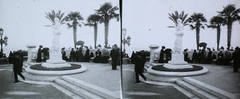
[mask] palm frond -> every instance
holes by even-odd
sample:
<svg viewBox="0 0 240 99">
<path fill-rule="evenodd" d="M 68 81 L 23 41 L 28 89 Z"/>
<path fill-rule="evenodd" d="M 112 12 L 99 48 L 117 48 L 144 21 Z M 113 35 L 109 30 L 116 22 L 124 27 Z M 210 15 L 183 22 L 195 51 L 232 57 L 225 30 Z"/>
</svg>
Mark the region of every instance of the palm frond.
<svg viewBox="0 0 240 99">
<path fill-rule="evenodd" d="M 175 12 L 167 15 L 169 15 L 169 19 L 173 21 L 175 24 L 176 26 L 177 22 L 177 19 L 181 19 L 184 26 L 187 25 L 187 20 L 186 19 L 188 15 L 189 14 L 185 14 L 183 10 L 179 15 L 178 11 L 173 11 Z"/>
</svg>

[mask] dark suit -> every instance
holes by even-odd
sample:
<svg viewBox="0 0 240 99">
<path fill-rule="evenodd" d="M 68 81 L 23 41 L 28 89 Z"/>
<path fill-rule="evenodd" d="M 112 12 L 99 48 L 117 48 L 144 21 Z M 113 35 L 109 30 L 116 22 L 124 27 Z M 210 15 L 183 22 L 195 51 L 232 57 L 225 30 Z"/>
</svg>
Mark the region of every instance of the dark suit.
<svg viewBox="0 0 240 99">
<path fill-rule="evenodd" d="M 95 53 L 95 55 L 94 62 L 99 63 L 101 62 L 101 54 L 102 54 L 100 50 L 97 50 Z"/>
<path fill-rule="evenodd" d="M 89 62 L 90 58 L 90 50 L 88 49 L 86 49 L 85 56 L 84 55 L 84 60 L 85 62 Z"/>
<path fill-rule="evenodd" d="M 234 54 L 232 56 L 233 62 L 233 72 L 238 72 L 238 69 L 240 65 L 240 53 L 236 51 L 232 53 Z"/>
<path fill-rule="evenodd" d="M 165 50 L 162 48 L 160 52 L 159 63 L 164 63 L 164 56 Z"/>
<path fill-rule="evenodd" d="M 119 56 L 119 51 L 116 49 L 112 49 L 110 53 L 110 54 L 112 61 L 112 70 L 116 70 L 117 68 L 117 64 Z"/>
<path fill-rule="evenodd" d="M 23 79 L 25 80 L 25 77 L 21 74 L 23 65 L 23 60 L 20 56 L 16 56 L 12 59 L 14 60 L 13 64 L 13 68 L 14 74 L 15 82 L 18 82 L 18 76 L 16 75 L 18 75 Z"/>
<path fill-rule="evenodd" d="M 135 76 L 136 80 L 136 83 L 139 83 L 140 82 L 139 78 L 139 74 L 146 82 L 146 77 L 142 74 L 143 72 L 145 61 L 144 62 L 144 57 L 142 56 L 145 56 L 139 53 L 138 52 L 135 58 L 136 62 L 135 61 L 135 66 L 134 71 L 135 69 L 135 74 L 136 78 Z"/>
<path fill-rule="evenodd" d="M 42 52 L 41 48 L 39 48 L 37 53 L 37 57 L 36 62 L 42 62 L 42 58 L 41 54 Z"/>
</svg>

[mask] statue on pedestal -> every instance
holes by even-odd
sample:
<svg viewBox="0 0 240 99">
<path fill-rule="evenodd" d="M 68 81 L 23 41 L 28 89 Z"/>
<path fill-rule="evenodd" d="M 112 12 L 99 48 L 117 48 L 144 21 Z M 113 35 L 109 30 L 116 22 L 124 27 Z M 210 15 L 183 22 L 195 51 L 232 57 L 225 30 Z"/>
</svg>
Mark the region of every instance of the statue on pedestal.
<svg viewBox="0 0 240 99">
<path fill-rule="evenodd" d="M 53 28 L 54 32 L 53 30 L 54 40 L 53 38 L 52 43 L 51 52 L 54 53 L 59 53 L 60 51 L 60 39 L 61 29 L 61 25 L 58 18 L 54 18 L 54 23 Z"/>
<path fill-rule="evenodd" d="M 61 23 L 60 23 L 58 18 L 54 18 L 54 22 L 52 28 L 53 26 L 53 33 L 54 37 L 52 41 L 52 46 L 50 50 L 51 51 L 50 54 L 50 59 L 45 62 L 47 63 L 42 63 L 43 68 L 44 67 L 53 68 L 59 67 L 57 68 L 62 67 L 70 67 L 71 65 L 66 63 L 66 61 L 62 59 L 62 55 L 60 49 L 60 41 L 61 27 Z"/>
<path fill-rule="evenodd" d="M 181 19 L 177 19 L 177 26 L 175 26 L 176 30 L 175 36 L 176 34 L 176 39 L 174 43 L 175 47 L 174 45 L 173 52 L 175 54 L 182 54 L 182 37 L 184 34 L 183 29 L 183 25 Z"/>
<path fill-rule="evenodd" d="M 183 26 L 182 21 L 181 19 L 177 19 L 177 25 L 173 27 L 176 28 L 176 34 L 175 32 L 176 40 L 174 42 L 174 46 L 172 54 L 172 58 L 171 61 L 167 62 L 169 63 L 167 64 L 162 65 L 166 68 L 175 69 L 190 68 L 194 68 L 186 62 L 184 60 L 184 56 L 182 50 L 182 37 L 184 34 L 183 30 L 184 24 Z"/>
</svg>

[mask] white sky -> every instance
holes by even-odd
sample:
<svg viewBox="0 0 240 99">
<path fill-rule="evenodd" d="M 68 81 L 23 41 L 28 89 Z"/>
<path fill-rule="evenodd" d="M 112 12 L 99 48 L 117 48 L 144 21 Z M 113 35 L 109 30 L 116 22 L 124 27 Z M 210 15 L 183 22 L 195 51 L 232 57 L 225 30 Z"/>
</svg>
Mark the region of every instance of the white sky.
<svg viewBox="0 0 240 99">
<path fill-rule="evenodd" d="M 4 28 L 4 34 L 3 36 L 7 35 L 9 39 L 7 47 L 4 46 L 4 52 L 7 53 L 11 50 L 16 50 L 20 49 L 27 50 L 26 45 L 30 44 L 34 44 L 38 46 L 40 44 L 51 49 L 53 36 L 52 31 L 53 31 L 52 27 L 46 27 L 44 26 L 53 24 L 45 17 L 47 13 L 53 10 L 57 11 L 60 10 L 65 13 L 65 16 L 72 11 L 74 12 L 76 11 L 80 12 L 85 21 L 81 21 L 86 23 L 87 17 L 91 14 L 95 13 L 95 10 L 100 8 L 100 6 L 106 2 L 111 2 L 113 6 L 119 6 L 119 0 L 104 0 L 106 1 L 99 0 L 69 0 L 0 0 L 0 28 Z M 93 47 L 94 43 L 94 28 L 82 25 L 82 27 L 77 27 L 77 41 L 81 40 L 85 41 L 85 45 Z M 114 19 L 110 21 L 109 32 L 109 44 L 116 44 L 120 45 L 120 22 L 118 22 Z M 60 39 L 60 43 L 61 47 L 67 47 L 65 48 L 73 47 L 73 29 L 66 26 L 68 25 L 61 25 L 62 33 Z M 97 44 L 104 45 L 104 24 L 98 24 L 98 37 Z"/>
<path fill-rule="evenodd" d="M 142 49 L 149 50 L 148 46 L 152 44 L 155 45 L 161 46 L 165 45 L 168 48 L 174 48 L 175 33 L 175 29 L 171 28 L 167 28 L 167 26 L 172 26 L 175 24 L 167 17 L 169 17 L 168 13 L 172 13 L 175 11 L 188 13 L 189 18 L 194 12 L 199 13 L 199 12 L 203 13 L 207 20 L 209 21 L 211 17 L 218 14 L 216 11 L 220 11 L 228 4 L 236 4 L 236 8 L 240 8 L 240 0 L 124 0 L 123 7 L 123 27 L 126 27 L 128 36 L 129 34 L 132 38 L 131 46 L 125 48 L 129 54 L 133 50 L 138 50 Z M 216 29 L 205 28 L 205 30 L 201 29 L 200 32 L 200 42 L 206 42 L 210 48 L 216 47 Z M 196 34 L 195 30 L 190 30 L 189 25 L 184 28 L 185 33 L 183 37 L 183 48 L 196 49 L 196 38 L 195 34 Z M 232 43 L 231 43 L 233 47 L 240 46 L 240 27 L 239 22 L 234 22 L 232 32 Z M 227 31 L 226 26 L 221 27 L 221 37 L 220 46 L 224 46 L 226 49 L 227 43 Z M 159 50 L 160 52 L 160 47 Z"/>
<path fill-rule="evenodd" d="M 133 50 L 149 50 L 149 45 L 157 45 L 161 46 L 164 45 L 168 48 L 173 48 L 174 44 L 173 43 L 175 39 L 175 29 L 166 27 L 175 24 L 167 17 L 169 17 L 168 13 L 172 13 L 176 10 L 180 12 L 183 11 L 191 15 L 195 12 L 199 13 L 199 12 L 203 13 L 207 20 L 209 21 L 212 16 L 217 15 L 216 11 L 220 11 L 228 4 L 236 4 L 236 8 L 240 8 L 240 0 L 123 0 L 123 17 L 122 24 L 127 30 L 127 35 L 132 36 L 131 45 L 126 47 L 127 52 L 129 53 Z M 51 47 L 53 36 L 51 27 L 45 27 L 45 25 L 49 25 L 52 23 L 45 17 L 45 13 L 55 10 L 56 11 L 60 10 L 65 13 L 65 15 L 72 11 L 79 11 L 85 20 L 82 22 L 86 22 L 87 17 L 95 12 L 94 10 L 99 8 L 102 3 L 111 2 L 113 6 L 119 6 L 119 0 L 0 0 L 0 28 L 4 29 L 4 36 L 6 35 L 9 37 L 8 46 L 4 47 L 4 53 L 7 53 L 11 50 L 16 50 L 20 49 L 27 50 L 26 45 L 30 44 L 41 45 L 45 47 Z M 77 40 L 83 40 L 87 46 L 94 44 L 93 36 L 94 28 L 81 25 L 83 26 L 77 28 Z M 109 34 L 109 44 L 120 44 L 120 23 L 114 19 L 110 21 Z M 200 32 L 200 42 L 204 42 L 208 43 L 208 47 L 216 47 L 216 30 L 207 28 L 205 30 L 201 29 Z M 184 28 L 185 32 L 183 39 L 183 48 L 196 49 L 196 34 L 195 30 L 191 30 L 188 26 Z M 68 48 L 73 46 L 73 29 L 68 29 L 66 25 L 62 25 L 62 30 L 60 46 Z M 232 47 L 240 46 L 240 26 L 238 21 L 233 24 L 232 35 Z M 99 23 L 98 34 L 98 44 L 104 45 L 104 25 Z M 227 47 L 226 26 L 222 27 L 220 46 Z"/>
</svg>

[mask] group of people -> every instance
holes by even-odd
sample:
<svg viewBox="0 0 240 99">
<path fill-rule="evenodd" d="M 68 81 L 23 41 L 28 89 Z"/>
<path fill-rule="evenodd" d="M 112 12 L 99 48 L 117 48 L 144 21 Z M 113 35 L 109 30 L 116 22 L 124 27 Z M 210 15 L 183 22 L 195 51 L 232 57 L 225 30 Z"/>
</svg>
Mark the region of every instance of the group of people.
<svg viewBox="0 0 240 99">
<path fill-rule="evenodd" d="M 85 45 L 83 49 L 83 47 L 77 48 L 75 51 L 73 47 L 70 52 L 70 56 L 69 59 L 67 58 L 66 53 L 63 48 L 62 52 L 62 56 L 63 60 L 69 61 L 72 62 L 89 62 L 92 55 L 91 56 L 90 51 L 88 47 L 86 46 Z"/>
</svg>

